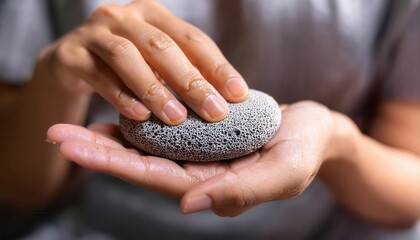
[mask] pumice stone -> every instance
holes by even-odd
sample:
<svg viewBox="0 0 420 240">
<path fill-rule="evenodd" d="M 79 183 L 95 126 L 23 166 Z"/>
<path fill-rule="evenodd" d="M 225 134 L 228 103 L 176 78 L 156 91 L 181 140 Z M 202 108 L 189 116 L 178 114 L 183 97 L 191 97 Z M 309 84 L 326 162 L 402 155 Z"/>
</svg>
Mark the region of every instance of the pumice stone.
<svg viewBox="0 0 420 240">
<path fill-rule="evenodd" d="M 259 149 L 271 139 L 277 131 L 280 125 L 281 119 L 281 112 L 276 101 L 270 96 L 263 92 L 251 89 L 248 100 L 240 103 L 229 103 L 229 111 L 227 117 L 223 120 L 218 122 L 212 123 L 207 122 L 201 118 L 190 109 L 188 109 L 188 115 L 186 121 L 176 126 L 171 126 L 167 125 L 154 116 L 145 121 L 138 121 L 130 119 L 120 113 L 120 128 L 125 138 L 132 144 L 139 149 L 152 155 L 175 160 L 196 161 L 203 162 L 224 160 L 231 159 L 246 155 Z"/>
</svg>

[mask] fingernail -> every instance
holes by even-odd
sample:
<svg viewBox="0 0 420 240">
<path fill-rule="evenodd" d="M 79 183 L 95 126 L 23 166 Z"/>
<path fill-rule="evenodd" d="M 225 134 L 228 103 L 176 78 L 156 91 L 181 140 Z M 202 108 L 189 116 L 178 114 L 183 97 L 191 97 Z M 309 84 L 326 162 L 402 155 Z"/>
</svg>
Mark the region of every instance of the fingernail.
<svg viewBox="0 0 420 240">
<path fill-rule="evenodd" d="M 150 110 L 145 107 L 142 103 L 136 100 L 132 105 L 132 109 L 135 114 L 141 119 L 143 120 L 147 119 L 147 118 L 151 112 Z"/>
<path fill-rule="evenodd" d="M 180 119 L 184 117 L 184 111 L 182 110 L 182 106 L 180 106 L 181 104 L 176 102 L 175 100 L 169 100 L 165 105 L 163 108 L 163 112 L 166 117 L 172 122 L 175 122 Z"/>
<path fill-rule="evenodd" d="M 247 94 L 247 87 L 244 81 L 241 80 L 237 78 L 232 78 L 227 81 L 226 86 L 227 90 L 231 96 L 237 98 L 242 97 Z"/>
<path fill-rule="evenodd" d="M 225 114 L 227 106 L 226 102 L 221 98 L 213 94 L 211 94 L 207 96 L 203 104 L 203 106 L 204 108 L 211 117 L 214 118 L 220 117 L 220 116 Z"/>
<path fill-rule="evenodd" d="M 198 195 L 200 196 L 195 196 L 188 199 L 184 208 L 182 212 L 185 214 L 187 214 L 201 211 L 211 209 L 212 205 L 212 201 L 211 198 L 206 195 Z"/>
</svg>

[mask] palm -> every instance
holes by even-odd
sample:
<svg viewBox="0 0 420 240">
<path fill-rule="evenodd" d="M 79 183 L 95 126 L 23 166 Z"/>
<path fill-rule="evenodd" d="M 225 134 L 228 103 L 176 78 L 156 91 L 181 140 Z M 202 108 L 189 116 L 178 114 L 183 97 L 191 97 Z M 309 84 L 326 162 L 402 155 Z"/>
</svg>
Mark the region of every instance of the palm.
<svg viewBox="0 0 420 240">
<path fill-rule="evenodd" d="M 117 125 L 105 124 L 97 124 L 93 125 L 88 129 L 77 126 L 60 124 L 51 129 L 49 133 L 49 138 L 54 141 L 62 144 L 61 149 L 62 155 L 72 160 L 86 168 L 97 171 L 105 172 L 137 185 L 145 186 L 174 196 L 180 196 L 195 184 L 206 180 L 220 173 L 248 165 L 259 159 L 260 154 L 256 153 L 237 159 L 229 161 L 209 162 L 175 162 L 164 158 L 147 155 L 136 149 L 131 148 L 119 132 Z"/>
<path fill-rule="evenodd" d="M 248 193 L 239 187 L 243 185 L 252 195 L 253 199 L 234 211 L 223 209 L 222 214 L 234 215 L 260 202 L 291 197 L 299 193 L 309 184 L 320 165 L 321 159 L 330 140 L 332 122 L 328 112 L 316 105 L 309 103 L 292 104 L 284 113 L 281 127 L 272 140 L 256 152 L 234 160 L 215 162 L 176 162 L 158 157 L 146 155 L 137 150 L 125 147 L 124 141 L 116 125 L 97 124 L 88 129 L 71 125 L 57 125 L 51 128 L 48 135 L 51 140 L 61 143 L 60 151 L 62 155 L 86 168 L 111 174 L 134 184 L 167 194 L 180 197 L 190 194 L 198 187 L 205 186 L 209 189 L 217 186 L 225 188 L 224 192 L 231 195 L 223 198 L 234 198 Z M 227 199 L 219 199 L 223 201 Z"/>
</svg>

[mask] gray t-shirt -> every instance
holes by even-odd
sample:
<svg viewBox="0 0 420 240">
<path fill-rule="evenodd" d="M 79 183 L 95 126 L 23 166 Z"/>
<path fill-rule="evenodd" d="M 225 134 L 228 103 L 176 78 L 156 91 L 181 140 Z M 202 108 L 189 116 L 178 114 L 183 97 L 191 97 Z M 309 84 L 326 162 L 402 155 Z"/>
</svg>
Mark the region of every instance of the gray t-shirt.
<svg viewBox="0 0 420 240">
<path fill-rule="evenodd" d="M 242 22 L 233 21 L 229 16 L 233 9 L 222 8 L 230 1 L 194 0 L 162 1 L 161 2 L 179 16 L 203 29 L 215 39 L 252 87 L 269 93 L 280 102 L 289 103 L 305 99 L 311 99 L 350 116 L 362 127 L 365 120 L 369 118 L 375 103 L 389 99 L 406 99 L 420 101 L 420 69 L 417 65 L 420 61 L 420 9 L 417 1 L 355 0 L 280 1 L 276 0 L 253 1 L 247 0 L 230 2 L 238 9 L 232 17 Z M 348 214 L 337 206 L 326 188 L 317 180 L 301 195 L 291 200 L 274 202 L 263 204 L 236 218 L 219 218 L 209 211 L 186 216 L 180 215 L 178 200 L 131 185 L 107 175 L 93 173 L 82 189 L 78 199 L 58 213 L 56 217 L 42 223 L 27 235 L 28 239 L 163 239 L 171 238 L 188 239 L 388 239 L 420 239 L 420 227 L 403 230 L 387 230 L 372 226 L 355 217 Z M 30 74 L 36 52 L 44 45 L 83 21 L 97 4 L 111 1 L 66 0 L 54 1 L 32 0 L 7 0 L 0 3 L 0 79 L 13 83 L 22 83 Z M 97 96 L 92 102 L 89 121 L 107 120 L 116 121 L 117 113 Z"/>
</svg>

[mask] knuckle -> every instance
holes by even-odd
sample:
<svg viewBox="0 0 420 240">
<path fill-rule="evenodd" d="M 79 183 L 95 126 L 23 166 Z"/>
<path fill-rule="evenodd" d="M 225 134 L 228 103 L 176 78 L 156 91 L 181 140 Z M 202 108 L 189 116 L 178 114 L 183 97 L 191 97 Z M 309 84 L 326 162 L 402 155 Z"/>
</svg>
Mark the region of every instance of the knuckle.
<svg viewBox="0 0 420 240">
<path fill-rule="evenodd" d="M 151 51 L 168 51 L 169 49 L 173 48 L 175 44 L 171 38 L 167 35 L 161 32 L 158 32 L 151 35 L 149 41 L 148 40 L 149 47 Z"/>
<path fill-rule="evenodd" d="M 122 10 L 122 6 L 117 4 L 107 4 L 100 6 L 93 11 L 91 18 L 93 20 L 103 18 L 107 18 L 112 20 L 120 22 L 124 19 L 124 15 Z"/>
<path fill-rule="evenodd" d="M 152 1 L 150 0 L 135 0 L 134 2 L 136 7 L 142 7 L 140 8 L 144 7 L 144 5 Z M 131 4 L 127 5 L 130 6 L 130 5 Z M 131 5 L 133 5 L 132 3 Z"/>
<path fill-rule="evenodd" d="M 217 65 L 213 68 L 213 72 L 210 74 L 216 79 L 227 79 L 231 77 L 232 77 L 231 71 L 232 67 L 228 62 L 223 62 L 216 64 Z"/>
<path fill-rule="evenodd" d="M 207 35 L 204 32 L 197 28 L 193 27 L 192 27 L 186 31 L 185 34 L 185 38 L 187 41 L 196 42 L 204 42 L 208 40 L 209 39 Z"/>
<path fill-rule="evenodd" d="M 58 44 L 52 54 L 51 59 L 53 63 L 57 64 L 62 67 L 71 67 L 75 64 L 74 57 L 76 49 L 68 43 L 67 42 L 63 42 L 59 44 Z"/>
<path fill-rule="evenodd" d="M 152 103 L 157 96 L 165 97 L 166 99 L 166 94 L 163 86 L 158 82 L 154 82 L 146 88 L 144 93 L 141 97 L 141 100 L 145 102 Z"/>
<path fill-rule="evenodd" d="M 151 1 L 149 0 L 137 0 L 132 3 L 124 6 L 124 10 L 127 12 L 126 17 L 138 21 L 142 21 L 146 20 L 144 18 L 145 12 L 147 12 L 147 6 L 148 6 L 147 2 Z"/>
<path fill-rule="evenodd" d="M 112 58 L 119 58 L 127 56 L 132 53 L 135 47 L 133 43 L 128 40 L 124 39 L 119 39 L 121 40 L 114 40 L 107 43 L 104 50 L 106 55 Z"/>
<path fill-rule="evenodd" d="M 53 57 L 54 61 L 59 62 L 61 64 L 65 63 L 67 60 L 68 55 L 67 54 L 67 44 L 60 43 L 62 44 L 57 45 L 57 46 L 53 54 Z"/>
<path fill-rule="evenodd" d="M 188 79 L 185 81 L 189 83 L 188 84 L 186 88 L 186 92 L 189 93 L 193 93 L 202 92 L 206 93 L 209 92 L 213 92 L 211 88 L 210 89 L 210 85 L 206 80 L 200 79 L 200 77 L 195 74 L 189 74 L 183 79 Z"/>
<path fill-rule="evenodd" d="M 71 32 L 71 35 L 78 37 L 90 36 L 88 35 L 92 34 L 92 31 L 94 31 L 94 29 L 92 29 L 92 26 L 88 24 L 85 24 L 75 29 Z"/>
</svg>

